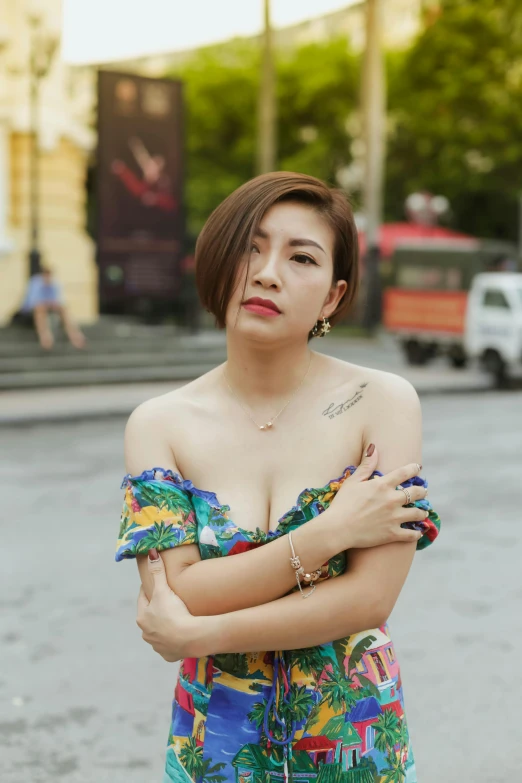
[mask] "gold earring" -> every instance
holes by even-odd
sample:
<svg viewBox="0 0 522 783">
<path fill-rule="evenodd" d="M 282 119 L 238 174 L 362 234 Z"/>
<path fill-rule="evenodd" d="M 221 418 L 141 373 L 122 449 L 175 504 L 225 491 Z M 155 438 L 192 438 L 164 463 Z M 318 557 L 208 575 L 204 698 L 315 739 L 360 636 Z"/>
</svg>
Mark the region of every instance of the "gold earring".
<svg viewBox="0 0 522 783">
<path fill-rule="evenodd" d="M 331 325 L 328 318 L 323 318 L 321 323 L 317 321 L 312 330 L 312 337 L 322 337 L 329 333 L 331 329 Z"/>
</svg>

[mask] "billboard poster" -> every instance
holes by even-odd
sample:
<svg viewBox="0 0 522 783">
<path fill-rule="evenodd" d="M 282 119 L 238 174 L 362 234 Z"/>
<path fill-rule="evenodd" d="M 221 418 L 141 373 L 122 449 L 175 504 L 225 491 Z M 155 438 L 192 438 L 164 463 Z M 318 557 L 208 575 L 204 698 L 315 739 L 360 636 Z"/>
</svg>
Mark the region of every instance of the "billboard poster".
<svg viewBox="0 0 522 783">
<path fill-rule="evenodd" d="M 102 70 L 98 76 L 97 240 L 100 289 L 100 312 L 111 312 L 135 309 L 136 301 L 168 302 L 173 300 L 179 288 L 184 237 L 183 184 L 183 110 L 181 82 Z"/>
</svg>

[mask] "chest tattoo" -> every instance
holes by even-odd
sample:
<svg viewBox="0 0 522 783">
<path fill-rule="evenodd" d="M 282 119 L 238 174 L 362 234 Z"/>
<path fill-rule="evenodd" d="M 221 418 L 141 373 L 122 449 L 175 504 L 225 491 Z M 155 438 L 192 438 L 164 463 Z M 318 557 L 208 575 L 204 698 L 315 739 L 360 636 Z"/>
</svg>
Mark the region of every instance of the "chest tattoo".
<svg viewBox="0 0 522 783">
<path fill-rule="evenodd" d="M 340 403 L 333 402 L 323 411 L 322 415 L 332 419 L 348 410 L 363 399 L 364 391 L 368 384 L 367 382 L 360 384 L 356 392 L 347 399 Z"/>
</svg>

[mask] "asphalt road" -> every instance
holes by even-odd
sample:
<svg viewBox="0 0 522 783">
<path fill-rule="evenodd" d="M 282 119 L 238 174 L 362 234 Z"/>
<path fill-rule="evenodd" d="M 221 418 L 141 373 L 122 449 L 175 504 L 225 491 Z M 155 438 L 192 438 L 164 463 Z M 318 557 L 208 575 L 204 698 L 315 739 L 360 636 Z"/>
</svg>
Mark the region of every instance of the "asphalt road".
<svg viewBox="0 0 522 783">
<path fill-rule="evenodd" d="M 5 783 L 151 783 L 161 782 L 176 667 L 163 662 L 142 642 L 133 618 L 138 582 L 135 564 L 112 562 L 121 500 L 123 418 L 102 421 L 1 429 L 0 482 L 2 545 L 0 636 L 0 780 Z M 425 432 L 424 471 L 430 482 L 430 498 L 444 520 L 441 538 L 429 551 L 419 553 L 390 623 L 401 665 L 410 727 L 417 760 L 419 783 L 513 783 L 522 771 L 522 735 L 518 657 L 522 645 L 521 610 L 522 392 L 430 396 L 423 399 Z"/>
</svg>

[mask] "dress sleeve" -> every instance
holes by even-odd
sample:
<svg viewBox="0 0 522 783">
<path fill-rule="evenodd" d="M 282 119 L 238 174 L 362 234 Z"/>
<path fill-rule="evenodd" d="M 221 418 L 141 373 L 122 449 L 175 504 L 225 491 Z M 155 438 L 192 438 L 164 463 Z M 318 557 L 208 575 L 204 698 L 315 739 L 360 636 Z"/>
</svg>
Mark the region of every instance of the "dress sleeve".
<svg viewBox="0 0 522 783">
<path fill-rule="evenodd" d="M 179 546 L 198 543 L 197 523 L 190 493 L 180 485 L 177 475 L 157 468 L 143 473 L 138 477 L 125 476 L 122 486 L 125 491 L 115 558 L 116 561 L 134 558 L 139 554 L 147 554 L 151 547 L 161 551 Z"/>
<path fill-rule="evenodd" d="M 432 506 L 430 501 L 427 498 L 422 500 L 418 500 L 408 505 L 407 507 L 417 506 L 426 512 L 426 517 L 423 522 L 403 523 L 402 527 L 422 531 L 424 535 L 417 541 L 417 550 L 422 550 L 429 546 L 437 537 L 440 531 L 441 521 L 439 516 Z M 428 481 L 420 476 L 416 476 L 404 482 L 400 486 L 406 488 L 413 486 L 422 486 L 428 488 Z"/>
</svg>

